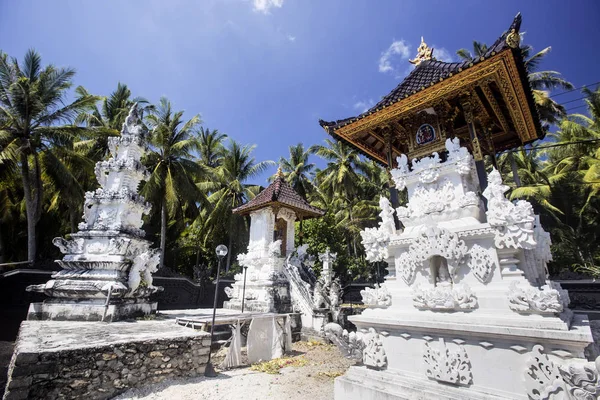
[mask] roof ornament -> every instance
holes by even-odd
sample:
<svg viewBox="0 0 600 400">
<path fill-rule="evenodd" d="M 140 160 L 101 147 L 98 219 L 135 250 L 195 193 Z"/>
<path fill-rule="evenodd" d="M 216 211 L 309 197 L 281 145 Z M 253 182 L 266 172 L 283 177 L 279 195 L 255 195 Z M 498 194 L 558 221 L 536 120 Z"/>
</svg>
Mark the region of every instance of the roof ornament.
<svg viewBox="0 0 600 400">
<path fill-rule="evenodd" d="M 512 28 L 508 34 L 506 38 L 506 44 L 511 48 L 515 49 L 519 47 L 520 43 L 520 35 L 518 31 L 516 29 Z"/>
<path fill-rule="evenodd" d="M 281 166 L 279 166 L 277 171 L 276 173 L 276 177 L 282 177 L 283 179 L 284 175 L 285 174 L 283 174 Z"/>
<path fill-rule="evenodd" d="M 417 50 L 417 56 L 413 59 L 408 61 L 414 65 L 418 65 L 423 61 L 429 60 L 433 59 L 433 48 L 429 48 L 425 42 L 424 41 L 423 37 L 421 37 L 421 42 Z"/>
</svg>

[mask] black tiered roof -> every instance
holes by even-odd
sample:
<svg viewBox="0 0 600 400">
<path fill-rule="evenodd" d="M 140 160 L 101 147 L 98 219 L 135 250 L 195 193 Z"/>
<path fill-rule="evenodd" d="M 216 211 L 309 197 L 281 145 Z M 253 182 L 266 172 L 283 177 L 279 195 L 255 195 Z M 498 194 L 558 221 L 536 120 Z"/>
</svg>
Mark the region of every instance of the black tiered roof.
<svg viewBox="0 0 600 400">
<path fill-rule="evenodd" d="M 414 94 L 422 90 L 456 74 L 509 48 L 506 39 L 507 35 L 514 29 L 514 32 L 519 33 L 522 18 L 520 13 L 518 13 L 512 23 L 508 30 L 489 47 L 483 56 L 472 61 L 468 61 L 452 63 L 440 61 L 433 59 L 423 61 L 414 68 L 411 72 L 400 84 L 373 107 L 357 116 L 329 122 L 323 120 L 319 120 L 320 125 L 330 131 L 349 124 L 363 118 Z M 525 78 L 527 91 L 530 92 L 530 90 L 525 71 L 523 71 L 521 78 Z M 532 110 L 536 111 L 532 95 L 529 93 L 530 106 L 532 106 Z"/>
</svg>

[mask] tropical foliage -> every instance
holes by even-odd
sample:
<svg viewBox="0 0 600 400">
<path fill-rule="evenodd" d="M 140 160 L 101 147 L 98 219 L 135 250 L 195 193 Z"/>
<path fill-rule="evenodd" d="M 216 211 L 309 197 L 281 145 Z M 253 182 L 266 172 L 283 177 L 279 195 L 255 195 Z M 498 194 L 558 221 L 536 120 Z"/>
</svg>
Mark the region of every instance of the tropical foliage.
<svg viewBox="0 0 600 400">
<path fill-rule="evenodd" d="M 94 163 L 107 157 L 107 138 L 118 133 L 131 106 L 137 102 L 143 111 L 144 121 L 149 130 L 150 151 L 144 161 L 151 175 L 139 189 L 154 206 L 143 227 L 163 253 L 164 266 L 182 273 L 208 279 L 214 273 L 216 244 L 225 243 L 230 249 L 226 265 L 234 273 L 237 269 L 237 255 L 246 250 L 250 220 L 231 211 L 253 198 L 263 188 L 254 181 L 269 168 L 274 169 L 275 162 L 254 159 L 254 145 L 238 143 L 217 130 L 203 126 L 199 115 L 188 115 L 175 109 L 168 99 L 163 98 L 155 105 L 140 97 L 134 97 L 128 87 L 121 83 L 106 97 L 95 96 L 82 87 L 73 88 L 74 69 L 43 65 L 36 51 L 29 51 L 21 63 L 0 52 L 0 262 L 31 260 L 37 263 L 50 262 L 60 256 L 51 239 L 74 232 L 81 217 L 84 191 L 96 189 Z M 548 95 L 551 89 L 572 87 L 554 71 L 538 71 L 539 63 L 550 48 L 532 55 L 531 47 L 523 46 L 522 50 L 540 113 L 547 126 L 554 124 L 556 129 L 545 142 L 501 154 L 497 161 L 506 183 L 512 186 L 511 199 L 524 198 L 531 201 L 552 235 L 554 260 L 551 271 L 577 270 L 600 275 L 599 225 L 597 216 L 600 209 L 600 91 L 585 89 L 588 114 L 570 115 Z M 280 158 L 277 163 L 290 185 L 314 205 L 327 211 L 325 217 L 297 222 L 297 243 L 308 243 L 309 253 L 315 256 L 329 248 L 338 254 L 337 269 L 346 281 L 361 279 L 370 280 L 381 278 L 383 267 L 365 262 L 359 231 L 377 225 L 379 197 L 389 195 L 387 171 L 362 157 L 354 148 L 327 138 L 323 144 L 290 146 L 288 156 Z M 485 52 L 486 46 L 475 41 L 473 52 L 461 49 L 458 56 L 468 59 Z"/>
</svg>

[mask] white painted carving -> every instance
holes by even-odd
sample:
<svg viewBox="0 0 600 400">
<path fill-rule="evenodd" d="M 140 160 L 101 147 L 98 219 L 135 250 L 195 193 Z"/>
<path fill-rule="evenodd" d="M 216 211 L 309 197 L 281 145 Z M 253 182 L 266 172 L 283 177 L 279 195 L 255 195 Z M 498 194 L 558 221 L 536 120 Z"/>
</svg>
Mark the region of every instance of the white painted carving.
<svg viewBox="0 0 600 400">
<path fill-rule="evenodd" d="M 416 265 L 415 257 L 408 251 L 403 253 L 398 257 L 396 259 L 396 268 L 399 272 L 401 277 L 407 285 L 411 285 L 413 283 L 416 273 L 417 263 Z"/>
<path fill-rule="evenodd" d="M 563 301 L 561 301 L 559 291 L 547 285 L 537 288 L 529 285 L 525 288 L 519 287 L 517 281 L 512 281 L 509 287 L 508 296 L 509 306 L 513 311 L 529 313 L 550 314 L 562 312 L 564 308 Z"/>
<path fill-rule="evenodd" d="M 365 347 L 363 351 L 363 363 L 367 366 L 376 369 L 384 369 L 387 365 L 387 356 L 383 346 L 383 342 L 381 337 L 383 333 L 379 333 L 373 328 L 369 328 L 368 333 L 363 336 L 363 340 L 365 343 Z"/>
<path fill-rule="evenodd" d="M 473 380 L 470 361 L 465 349 L 462 345 L 458 345 L 457 351 L 452 352 L 448 348 L 443 338 L 440 337 L 438 349 L 434 348 L 429 342 L 425 342 L 425 349 L 423 359 L 426 365 L 426 376 L 437 381 L 458 385 L 470 385 Z"/>
<path fill-rule="evenodd" d="M 367 228 L 360 232 L 362 239 L 362 243 L 365 249 L 366 257 L 368 261 L 374 262 L 387 260 L 388 256 L 388 250 L 387 245 L 389 241 L 389 237 L 387 233 L 378 228 Z"/>
<path fill-rule="evenodd" d="M 375 284 L 375 288 L 366 288 L 360 291 L 362 298 L 363 304 L 372 307 L 388 307 L 392 305 L 392 298 L 386 286 L 384 285 Z"/>
<path fill-rule="evenodd" d="M 469 262 L 469 266 L 471 270 L 477 278 L 483 283 L 487 283 L 491 277 L 495 264 L 489 250 L 475 243 L 471 248 L 469 252 L 470 259 Z"/>
<path fill-rule="evenodd" d="M 144 252 L 135 257 L 129 273 L 128 282 L 129 289 L 132 294 L 134 292 L 139 288 L 142 281 L 147 289 L 154 289 L 152 274 L 157 271 L 160 260 L 160 253 L 158 249 L 152 249 Z"/>
<path fill-rule="evenodd" d="M 398 168 L 392 169 L 391 172 L 392 179 L 394 180 L 396 188 L 399 190 L 404 190 L 406 187 L 406 174 L 410 173 L 409 172 L 408 161 L 407 155 L 401 154 L 397 159 Z"/>
<path fill-rule="evenodd" d="M 325 325 L 324 330 L 325 337 L 337 346 L 345 357 L 361 362 L 363 361 L 363 351 L 366 345 L 363 336 L 364 336 L 362 332 L 349 332 L 336 323 L 329 323 Z"/>
<path fill-rule="evenodd" d="M 470 310 L 477 307 L 477 298 L 472 292 L 469 286 L 463 283 L 453 285 L 448 282 L 444 282 L 434 287 L 425 287 L 418 283 L 413 290 L 413 305 L 419 309 L 442 310 Z"/>
<path fill-rule="evenodd" d="M 424 157 L 419 160 L 413 159 L 412 162 L 413 168 L 413 172 L 419 173 L 419 180 L 423 183 L 430 183 L 434 182 L 439 178 L 440 172 L 440 166 L 441 160 L 438 153 L 434 152 L 431 157 Z"/>
<path fill-rule="evenodd" d="M 269 257 L 279 257 L 281 254 L 281 246 L 282 240 L 278 240 L 273 242 L 268 245 L 268 253 Z"/>
<path fill-rule="evenodd" d="M 600 394 L 600 387 L 598 371 L 600 364 L 600 359 L 596 359 L 595 363 L 571 363 L 567 365 L 558 364 L 550 360 L 541 345 L 535 345 L 532 350 L 525 374 L 525 379 L 527 394 L 530 399 L 539 400 L 562 399 L 579 399 L 592 400 L 597 399 Z"/>
<path fill-rule="evenodd" d="M 505 193 L 509 190 L 509 186 L 503 185 L 500 173 L 494 168 L 488 176 L 488 187 L 484 190 L 483 195 L 488 201 L 488 209 L 486 213 L 488 222 L 492 226 L 496 229 L 495 245 L 500 249 L 507 248 L 515 248 L 532 249 L 536 244 L 534 237 L 534 214 L 532 206 L 529 202 L 522 200 L 512 203 L 505 197 Z"/>
<path fill-rule="evenodd" d="M 389 236 L 395 235 L 396 231 L 395 224 L 393 214 L 395 212 L 387 198 L 381 195 L 379 201 L 379 206 L 382 211 L 378 214 L 381 219 L 379 223 L 379 229 Z"/>
<path fill-rule="evenodd" d="M 448 261 L 448 266 L 451 276 L 454 276 L 455 272 L 467 253 L 467 248 L 463 240 L 461 240 L 457 234 L 451 232 L 446 229 L 435 226 L 427 226 L 410 246 L 410 253 L 416 262 L 423 262 L 433 256 L 440 256 L 444 258 Z"/>
<path fill-rule="evenodd" d="M 454 162 L 456 171 L 461 175 L 467 175 L 471 173 L 473 168 L 473 158 L 466 148 L 460 146 L 460 141 L 457 137 L 452 139 L 448 138 L 445 143 L 446 148 L 448 152 L 448 157 L 447 162 Z"/>
</svg>

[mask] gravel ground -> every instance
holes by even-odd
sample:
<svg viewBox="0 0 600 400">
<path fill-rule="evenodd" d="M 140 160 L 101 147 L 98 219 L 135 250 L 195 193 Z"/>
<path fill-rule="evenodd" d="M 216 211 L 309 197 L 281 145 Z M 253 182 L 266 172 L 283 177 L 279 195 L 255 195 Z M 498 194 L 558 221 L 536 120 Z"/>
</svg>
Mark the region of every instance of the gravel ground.
<svg viewBox="0 0 600 400">
<path fill-rule="evenodd" d="M 334 378 L 344 373 L 349 366 L 353 365 L 353 361 L 344 358 L 335 346 L 311 342 L 298 342 L 293 345 L 294 352 L 290 355 L 292 359 L 297 359 L 302 366 L 282 368 L 279 374 L 269 374 L 262 372 L 253 371 L 248 367 L 244 367 L 220 372 L 217 378 L 207 378 L 201 377 L 182 380 L 170 380 L 157 384 L 130 390 L 119 396 L 115 399 L 162 399 L 166 400 L 183 399 L 224 399 L 228 400 L 237 399 L 251 400 L 269 398 L 291 400 L 318 400 L 333 399 Z M 212 355 L 216 366 L 224 354 Z"/>
</svg>

